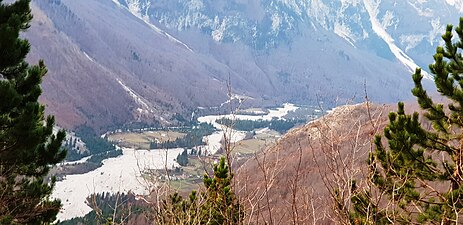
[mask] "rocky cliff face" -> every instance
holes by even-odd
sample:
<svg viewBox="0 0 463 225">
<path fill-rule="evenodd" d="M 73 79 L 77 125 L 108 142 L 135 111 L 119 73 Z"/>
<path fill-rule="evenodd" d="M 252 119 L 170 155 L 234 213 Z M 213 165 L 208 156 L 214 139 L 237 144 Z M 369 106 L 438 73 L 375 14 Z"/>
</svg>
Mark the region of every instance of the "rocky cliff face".
<svg viewBox="0 0 463 225">
<path fill-rule="evenodd" d="M 414 61 L 419 65 L 427 65 L 429 60 L 422 58 L 419 54 L 432 52 L 440 40 L 440 35 L 446 24 L 458 22 L 459 13 L 463 10 L 461 2 L 452 0 L 433 0 L 429 1 L 417 0 L 392 1 L 370 0 L 348 0 L 338 1 L 316 0 L 309 1 L 297 0 L 249 0 L 217 1 L 199 0 L 177 1 L 131 0 L 112 0 L 117 4 L 144 20 L 163 25 L 172 31 L 183 31 L 197 28 L 217 42 L 242 42 L 257 49 L 272 47 L 290 42 L 297 36 L 305 31 L 316 32 L 321 29 L 332 32 L 354 46 L 375 51 L 378 55 L 388 58 L 394 57 L 398 59 L 409 67 L 415 66 Z"/>
</svg>

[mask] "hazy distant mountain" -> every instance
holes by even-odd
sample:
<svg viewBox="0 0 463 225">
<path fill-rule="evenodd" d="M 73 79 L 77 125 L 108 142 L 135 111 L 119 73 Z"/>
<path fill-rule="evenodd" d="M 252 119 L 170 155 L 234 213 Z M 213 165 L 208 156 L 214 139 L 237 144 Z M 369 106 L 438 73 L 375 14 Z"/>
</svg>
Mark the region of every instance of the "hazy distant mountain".
<svg viewBox="0 0 463 225">
<path fill-rule="evenodd" d="M 61 123 L 71 127 L 85 122 L 99 128 L 106 128 L 136 121 L 169 121 L 175 113 L 188 114 L 197 107 L 217 106 L 227 100 L 227 82 L 230 78 L 234 94 L 249 97 L 254 104 L 275 104 L 287 101 L 299 103 L 331 102 L 353 98 L 357 101 L 363 100 L 365 82 L 370 98 L 376 101 L 389 102 L 409 97 L 411 85 L 410 71 L 418 65 L 425 68 L 432 60 L 432 55 L 446 24 L 457 22 L 463 2 L 447 0 L 400 0 L 395 1 L 351 0 L 335 1 L 321 0 L 88 0 L 36 0 L 34 10 L 36 20 L 31 30 L 26 36 L 31 39 L 34 58 L 45 58 L 51 72 L 45 81 L 44 100 Z"/>
<path fill-rule="evenodd" d="M 203 33 L 209 35 L 213 40 L 224 43 L 235 42 L 241 42 L 256 49 L 265 49 L 277 46 L 291 44 L 296 37 L 308 32 L 329 31 L 344 39 L 353 46 L 375 52 L 379 56 L 389 59 L 397 58 L 413 70 L 415 69 L 414 60 L 418 65 L 427 67 L 430 56 L 422 53 L 433 53 L 446 24 L 458 22 L 459 13 L 463 10 L 463 1 L 447 0 L 391 0 L 387 1 L 375 0 L 345 0 L 341 1 L 321 0 L 213 0 L 172 0 L 168 1 L 146 0 L 113 0 L 119 6 L 125 8 L 143 20 L 161 24 L 170 30 L 180 33 L 193 29 L 198 29 Z"/>
</svg>

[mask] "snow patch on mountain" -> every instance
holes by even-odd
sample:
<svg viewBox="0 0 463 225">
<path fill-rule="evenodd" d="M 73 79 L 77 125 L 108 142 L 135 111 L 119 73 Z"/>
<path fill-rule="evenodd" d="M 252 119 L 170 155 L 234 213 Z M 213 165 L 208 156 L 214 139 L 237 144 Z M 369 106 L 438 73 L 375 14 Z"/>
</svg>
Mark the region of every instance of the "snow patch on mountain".
<svg viewBox="0 0 463 225">
<path fill-rule="evenodd" d="M 121 5 L 117 0 L 113 0 L 114 3 L 120 7 L 123 8 L 127 9 L 133 15 L 141 20 L 151 28 L 158 33 L 164 36 L 170 40 L 184 47 L 188 50 L 192 52 L 194 51 L 187 45 L 183 42 L 177 39 L 168 33 L 161 29 L 156 26 L 149 21 L 148 10 L 150 7 L 150 3 L 148 0 L 145 5 L 141 5 L 140 0 L 126 0 L 126 2 L 128 6 L 128 8 Z M 142 14 L 142 8 L 146 8 L 146 12 Z"/>
<path fill-rule="evenodd" d="M 384 40 L 389 47 L 391 51 L 398 60 L 407 67 L 413 73 L 415 69 L 419 67 L 415 62 L 394 43 L 394 40 L 388 32 L 387 34 L 386 28 L 382 25 L 385 23 L 380 23 L 377 17 L 379 13 L 379 6 L 381 2 L 380 0 L 363 0 L 366 9 L 369 15 L 373 31 L 382 39 Z M 423 71 L 424 78 L 431 79 L 432 77 Z"/>
<path fill-rule="evenodd" d="M 301 16 L 302 12 L 301 6 L 300 8 L 297 2 L 297 0 L 277 0 L 277 2 L 282 3 L 282 4 L 287 6 L 287 7 L 292 9 L 298 16 Z"/>
<path fill-rule="evenodd" d="M 426 38 L 426 35 L 420 34 L 416 34 L 418 35 L 402 35 L 398 38 L 400 38 L 400 42 L 403 46 L 407 46 L 405 48 L 405 52 L 407 52 L 411 49 L 415 48 L 421 41 Z"/>
<path fill-rule="evenodd" d="M 428 17 L 434 17 L 434 15 L 433 11 L 429 8 L 423 8 L 422 9 L 421 4 L 428 2 L 425 0 L 418 0 L 418 1 L 414 3 L 412 2 L 408 2 L 408 4 L 414 8 L 417 12 L 419 16 Z"/>
<path fill-rule="evenodd" d="M 279 30 L 280 25 L 281 27 L 281 18 L 277 15 L 279 14 L 273 14 L 271 18 L 272 22 L 272 31 L 274 32 L 278 32 Z"/>
<path fill-rule="evenodd" d="M 226 20 L 222 20 L 222 22 L 221 23 L 219 19 L 217 15 L 214 19 L 214 25 L 215 29 L 213 30 L 211 35 L 214 40 L 218 42 L 222 41 L 224 37 L 224 33 L 226 30 Z"/>
<path fill-rule="evenodd" d="M 155 24 L 150 23 L 148 19 L 142 19 L 147 25 L 160 34 L 161 34 L 168 38 L 169 40 L 179 44 L 184 47 L 191 52 L 193 52 L 193 50 L 187 45 L 183 42 L 177 39 L 161 29 L 154 25 Z"/>
<path fill-rule="evenodd" d="M 313 0 L 307 9 L 307 15 L 312 18 L 316 20 L 323 28 L 328 29 L 329 22 L 326 19 L 328 16 L 329 18 L 330 8 L 324 4 L 321 0 Z"/>
<path fill-rule="evenodd" d="M 155 110 L 151 107 L 149 102 L 140 95 L 136 93 L 136 92 L 124 84 L 120 79 L 116 79 L 117 81 L 132 99 L 141 107 L 136 110 L 140 113 L 144 113 L 146 114 L 150 113 L 154 113 Z"/>
<path fill-rule="evenodd" d="M 114 4 L 115 3 L 119 8 L 123 8 L 123 7 L 119 1 L 117 0 L 112 0 Z"/>
<path fill-rule="evenodd" d="M 344 24 L 345 23 L 336 22 L 334 26 L 334 32 L 339 36 L 343 38 L 349 43 L 353 46 L 355 47 L 355 44 L 354 44 L 357 38 L 355 36 L 349 27 Z"/>
<path fill-rule="evenodd" d="M 381 27 L 386 30 L 391 26 L 397 23 L 394 20 L 395 17 L 394 16 L 393 12 L 387 10 L 385 14 L 382 19 L 381 23 Z"/>
<path fill-rule="evenodd" d="M 129 11 L 133 14 L 139 18 L 143 18 L 144 21 L 146 19 L 144 15 L 142 14 L 142 10 L 141 12 L 143 6 L 141 5 L 140 0 L 126 0 L 128 7 Z M 146 1 L 146 8 L 149 8 L 150 4 L 150 2 L 148 1 Z"/>
<path fill-rule="evenodd" d="M 94 59 L 88 55 L 84 50 L 83 53 L 86 57 L 88 59 L 92 62 L 96 63 Z"/>
<path fill-rule="evenodd" d="M 441 34 L 442 34 L 445 29 L 445 25 L 443 23 L 442 25 L 439 17 L 437 18 L 432 20 L 431 22 L 432 30 L 430 31 L 428 35 L 429 39 L 428 40 L 430 44 L 433 44 L 438 37 L 440 41 L 441 39 L 439 38 Z"/>
</svg>

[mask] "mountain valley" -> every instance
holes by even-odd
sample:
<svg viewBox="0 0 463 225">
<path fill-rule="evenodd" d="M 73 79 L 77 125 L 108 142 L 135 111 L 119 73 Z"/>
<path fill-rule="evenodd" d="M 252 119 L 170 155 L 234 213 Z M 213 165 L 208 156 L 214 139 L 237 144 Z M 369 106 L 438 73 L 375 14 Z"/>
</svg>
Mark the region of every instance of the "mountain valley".
<svg viewBox="0 0 463 225">
<path fill-rule="evenodd" d="M 410 102 L 418 95 L 425 96 L 427 92 L 437 102 L 448 102 L 440 95 L 446 91 L 460 99 L 461 77 L 447 71 L 460 65 L 450 64 L 442 73 L 446 82 L 433 81 L 437 67 L 428 66 L 437 47 L 443 44 L 442 37 L 447 23 L 455 24 L 463 9 L 463 0 L 340 0 L 77 0 L 31 0 L 33 19 L 30 28 L 20 36 L 29 40 L 31 49 L 27 59 L 32 65 L 43 58 L 49 73 L 43 78 L 40 102 L 45 105 L 45 113 L 56 117 L 53 133 L 60 136 L 59 127 L 68 131 L 62 146 L 68 151 L 64 162 L 51 164 L 46 180 L 53 187 L 52 198 L 61 199 L 62 206 L 57 218 L 64 224 L 93 224 L 106 223 L 125 213 L 124 209 L 116 212 L 116 207 L 137 207 L 148 210 L 121 219 L 121 223 L 146 224 L 148 219 L 138 218 L 163 209 L 172 201 L 171 213 L 175 215 L 175 204 L 194 204 L 195 189 L 204 200 L 207 191 L 224 189 L 226 194 L 232 193 L 231 204 L 239 201 L 246 211 L 245 218 L 248 224 L 272 224 L 290 217 L 295 224 L 331 224 L 338 216 L 351 219 L 353 192 L 372 185 L 366 181 L 369 169 L 366 162 L 375 150 L 374 139 L 396 116 L 388 113 L 396 110 L 396 101 L 407 102 L 406 112 L 420 111 L 418 105 Z M 441 105 L 427 105 L 443 125 L 435 122 L 445 131 L 459 128 L 445 127 L 445 121 L 457 121 L 459 117 L 446 117 Z M 416 131 L 407 140 L 413 148 L 434 135 Z M 419 87 L 419 77 L 411 78 L 416 68 L 422 68 L 424 92 Z M 416 114 L 411 124 L 429 128 L 433 127 Z M 450 105 L 449 111 L 459 111 L 461 107 Z M 420 99 L 421 108 L 432 101 Z M 461 57 L 457 49 L 452 63 Z M 129 200 L 118 205 L 121 195 Z M 413 129 L 408 126 L 398 137 Z M 0 81 L 8 80 L 6 75 L 0 74 Z"/>
<path fill-rule="evenodd" d="M 343 1 L 339 3 L 294 1 L 206 1 L 198 0 L 185 2 L 140 0 L 87 0 L 79 1 L 57 0 L 32 1 L 36 19 L 26 36 L 33 46 L 31 60 L 44 58 L 49 66 L 49 74 L 45 80 L 43 101 L 48 105 L 49 112 L 55 114 L 60 125 L 71 129 L 86 123 L 98 130 L 105 131 L 115 128 L 139 123 L 149 125 L 175 123 L 174 115 L 179 114 L 186 118 L 199 107 L 216 107 L 227 101 L 229 85 L 234 95 L 245 97 L 249 106 L 270 106 L 288 102 L 317 105 L 321 101 L 329 108 L 347 102 L 363 102 L 365 90 L 374 102 L 393 102 L 411 97 L 408 90 L 412 87 L 410 71 L 417 65 L 426 69 L 444 26 L 458 15 L 459 8 L 442 1 L 397 1 L 393 3 L 377 1 Z M 446 8 L 433 7 L 437 4 L 446 4 Z"/>
</svg>

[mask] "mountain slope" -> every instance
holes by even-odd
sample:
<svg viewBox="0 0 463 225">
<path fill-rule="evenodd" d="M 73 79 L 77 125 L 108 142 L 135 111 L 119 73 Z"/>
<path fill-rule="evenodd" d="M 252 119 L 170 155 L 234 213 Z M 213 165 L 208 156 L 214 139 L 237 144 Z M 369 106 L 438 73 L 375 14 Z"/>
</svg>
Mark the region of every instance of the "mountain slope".
<svg viewBox="0 0 463 225">
<path fill-rule="evenodd" d="M 334 204 L 331 194 L 340 193 L 339 199 L 349 200 L 348 190 L 352 184 L 350 180 L 355 179 L 359 187 L 363 185 L 367 167 L 366 162 L 374 134 L 381 132 L 388 121 L 387 113 L 395 108 L 389 105 L 366 105 L 366 103 L 339 107 L 323 117 L 302 127 L 291 130 L 273 146 L 259 154 L 253 159 L 248 160 L 236 173 L 237 185 L 239 189 L 239 196 L 246 202 L 246 206 L 255 209 L 250 216 L 250 221 L 265 220 L 283 221 L 283 224 L 290 224 L 289 220 L 284 218 L 294 218 L 294 211 L 299 221 L 308 221 L 312 224 L 332 224 L 337 221 L 333 210 Z"/>
<path fill-rule="evenodd" d="M 57 1 L 39 1 L 36 5 L 48 7 L 48 12 L 38 7 L 34 7 L 35 21 L 30 31 L 25 35 L 30 41 L 33 47 L 32 52 L 32 59 L 44 58 L 49 68 L 49 73 L 44 82 L 44 92 L 43 101 L 49 105 L 48 110 L 57 115 L 58 121 L 61 125 L 72 127 L 86 122 L 96 128 L 102 128 L 110 126 L 119 126 L 131 121 L 140 120 L 148 121 L 153 120 L 169 120 L 173 113 L 184 110 L 182 104 L 192 107 L 192 105 L 214 105 L 226 101 L 226 94 L 224 85 L 211 79 L 204 70 L 196 69 L 198 62 L 192 56 L 178 56 L 184 53 L 176 50 L 181 48 L 175 45 L 168 46 L 171 43 L 150 30 L 127 14 L 129 18 L 124 26 L 117 26 L 118 30 L 111 26 L 112 21 L 103 24 L 108 30 L 88 26 L 87 22 L 74 14 L 64 5 Z M 193 100 L 202 102 L 189 101 L 199 87 L 191 87 L 195 82 L 209 84 L 209 95 L 201 95 Z M 147 42 L 127 31 L 125 37 L 117 36 L 125 29 L 134 29 L 137 25 L 142 27 L 144 37 L 151 37 Z M 172 65 L 176 58 L 182 58 L 187 62 L 178 62 L 181 66 Z M 142 55 L 144 46 L 152 46 L 148 54 Z M 93 9 L 98 10 L 99 1 L 94 1 Z M 220 66 L 215 66 L 216 70 L 221 71 Z M 68 33 L 64 32 L 64 28 L 69 28 Z M 179 98 L 184 99 L 180 104 Z M 222 70 L 220 74 L 227 74 Z M 146 60 L 151 58 L 155 60 Z"/>
<path fill-rule="evenodd" d="M 91 61 L 72 40 L 55 29 L 52 23 L 44 13 L 37 8 L 33 6 L 34 17 L 34 21 L 29 31 L 25 35 L 31 43 L 31 53 L 29 56 L 30 61 L 35 62 L 39 59 L 44 59 L 48 67 L 49 71 L 43 82 L 44 95 L 41 96 L 41 100 L 47 105 L 47 112 L 57 115 L 59 125 L 69 128 L 77 124 L 81 124 L 86 122 L 93 123 L 97 126 L 110 123 L 123 123 L 130 114 L 129 108 L 134 106 L 131 102 L 128 96 L 118 96 L 116 92 L 123 92 L 123 90 L 112 77 L 112 72 Z M 128 107 L 117 107 L 124 104 Z M 101 104 L 102 101 L 111 104 Z"/>
<path fill-rule="evenodd" d="M 57 115 L 58 122 L 71 128 L 83 123 L 105 130 L 136 122 L 147 124 L 163 123 L 168 125 L 177 112 L 186 117 L 198 107 L 216 107 L 227 100 L 227 84 L 230 79 L 234 95 L 248 96 L 247 105 L 271 105 L 287 102 L 315 104 L 322 101 L 329 106 L 345 103 L 349 99 L 362 102 L 365 90 L 373 101 L 392 102 L 409 97 L 412 84 L 409 71 L 417 64 L 422 66 L 428 59 L 420 54 L 434 48 L 445 17 L 439 17 L 437 22 L 424 20 L 417 30 L 413 30 L 412 22 L 421 21 L 421 17 L 411 22 L 401 18 L 414 1 L 395 1 L 397 10 L 392 10 L 393 5 L 376 1 L 347 1 L 248 0 L 218 1 L 200 0 L 178 1 L 126 0 L 34 0 L 34 11 L 36 18 L 31 30 L 25 36 L 31 40 L 34 55 L 31 59 L 45 58 L 50 72 L 44 84 L 44 94 L 43 101 L 49 105 L 49 111 Z M 418 43 L 411 44 L 412 37 L 405 32 L 418 33 L 426 29 L 430 33 Z M 414 6 L 427 7 L 431 2 L 417 1 Z M 451 12 L 457 12 L 456 8 L 445 3 Z"/>
</svg>

